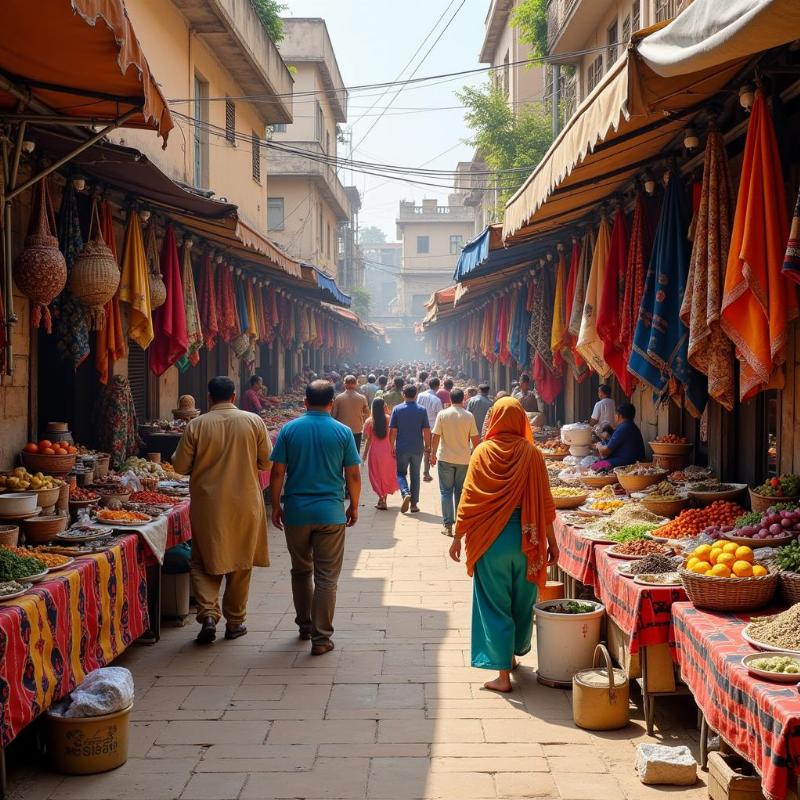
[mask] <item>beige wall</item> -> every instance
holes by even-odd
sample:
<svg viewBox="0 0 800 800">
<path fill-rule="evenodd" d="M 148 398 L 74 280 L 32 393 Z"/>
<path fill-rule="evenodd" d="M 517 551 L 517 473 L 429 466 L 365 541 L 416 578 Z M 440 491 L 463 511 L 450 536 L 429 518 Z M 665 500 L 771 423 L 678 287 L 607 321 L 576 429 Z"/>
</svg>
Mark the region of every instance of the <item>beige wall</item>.
<svg viewBox="0 0 800 800">
<path fill-rule="evenodd" d="M 512 109 L 517 110 L 524 104 L 541 101 L 544 89 L 543 67 L 530 67 L 518 66 L 509 68 L 509 92 L 508 99 Z M 501 70 L 507 55 L 509 63 L 518 62 L 531 57 L 531 49 L 529 45 L 520 42 L 518 30 L 514 28 L 507 21 L 492 58 L 492 66 Z M 515 0 L 515 6 L 519 4 L 519 0 Z"/>
<path fill-rule="evenodd" d="M 459 222 L 431 222 L 421 221 L 417 222 L 402 223 L 401 238 L 403 246 L 403 270 L 450 269 L 454 268 L 460 253 L 449 254 L 450 235 L 462 235 L 462 246 L 472 238 L 474 231 L 473 223 L 469 221 Z M 417 253 L 417 236 L 429 236 L 429 253 Z"/>
</svg>

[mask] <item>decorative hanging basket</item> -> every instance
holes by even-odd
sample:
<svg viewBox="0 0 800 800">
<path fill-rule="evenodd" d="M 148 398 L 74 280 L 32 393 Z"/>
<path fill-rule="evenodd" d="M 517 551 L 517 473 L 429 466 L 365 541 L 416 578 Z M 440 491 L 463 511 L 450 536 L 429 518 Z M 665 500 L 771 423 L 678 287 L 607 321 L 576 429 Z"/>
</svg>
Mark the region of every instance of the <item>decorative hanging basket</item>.
<svg viewBox="0 0 800 800">
<path fill-rule="evenodd" d="M 160 269 L 160 259 L 156 237 L 156 227 L 155 220 L 151 216 L 146 235 L 145 248 L 148 267 L 148 275 L 151 309 L 153 310 L 165 304 L 167 297 L 167 290 Z"/>
<path fill-rule="evenodd" d="M 149 286 L 151 306 L 153 310 L 161 306 L 166 302 L 167 296 L 167 290 L 161 273 L 149 273 L 148 279 L 149 281 Z"/>
<path fill-rule="evenodd" d="M 249 336 L 245 333 L 243 333 L 232 340 L 231 345 L 235 358 L 243 359 L 250 346 Z"/>
<path fill-rule="evenodd" d="M 76 300 L 87 307 L 91 329 L 101 329 L 105 322 L 105 313 L 104 306 L 112 299 L 118 288 L 120 280 L 120 272 L 114 255 L 103 239 L 96 202 L 92 205 L 92 216 L 89 235 L 89 239 L 73 263 L 69 279 L 69 288 Z"/>
<path fill-rule="evenodd" d="M 33 232 L 26 237 L 24 247 L 13 265 L 13 276 L 19 290 L 32 301 L 31 317 L 32 327 L 37 328 L 43 322 L 47 332 L 52 333 L 52 319 L 48 306 L 65 287 L 67 279 L 67 268 L 64 256 L 59 249 L 54 216 L 49 197 L 47 179 L 43 178 L 40 182 L 36 226 Z"/>
</svg>

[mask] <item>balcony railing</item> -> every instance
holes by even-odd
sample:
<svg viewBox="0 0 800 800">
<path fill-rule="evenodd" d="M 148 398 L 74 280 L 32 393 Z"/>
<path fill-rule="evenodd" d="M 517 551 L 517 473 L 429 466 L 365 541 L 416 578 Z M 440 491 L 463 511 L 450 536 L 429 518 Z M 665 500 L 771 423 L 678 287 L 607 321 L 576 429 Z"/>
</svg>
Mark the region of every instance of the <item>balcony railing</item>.
<svg viewBox="0 0 800 800">
<path fill-rule="evenodd" d="M 547 24 L 548 22 L 547 39 L 548 49 L 552 48 L 553 44 L 559 37 L 565 24 L 569 18 L 571 13 L 581 0 L 549 0 Z"/>
</svg>

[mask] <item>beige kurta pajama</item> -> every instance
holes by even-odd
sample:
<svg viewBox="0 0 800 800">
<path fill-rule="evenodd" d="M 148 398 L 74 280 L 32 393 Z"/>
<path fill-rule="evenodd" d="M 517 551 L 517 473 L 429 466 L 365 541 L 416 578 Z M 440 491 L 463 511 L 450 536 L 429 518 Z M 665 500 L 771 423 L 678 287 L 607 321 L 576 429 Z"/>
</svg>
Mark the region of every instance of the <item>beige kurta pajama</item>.
<svg viewBox="0 0 800 800">
<path fill-rule="evenodd" d="M 222 612 L 230 626 L 244 621 L 250 573 L 253 566 L 269 566 L 267 542 L 267 516 L 257 471 L 267 469 L 272 448 L 265 424 L 257 415 L 239 410 L 231 403 L 217 403 L 209 411 L 189 423 L 173 457 L 175 471 L 190 476 L 192 540 L 192 584 L 198 607 L 198 620 L 208 616 L 219 619 L 218 595 L 222 577 L 227 576 Z"/>
</svg>

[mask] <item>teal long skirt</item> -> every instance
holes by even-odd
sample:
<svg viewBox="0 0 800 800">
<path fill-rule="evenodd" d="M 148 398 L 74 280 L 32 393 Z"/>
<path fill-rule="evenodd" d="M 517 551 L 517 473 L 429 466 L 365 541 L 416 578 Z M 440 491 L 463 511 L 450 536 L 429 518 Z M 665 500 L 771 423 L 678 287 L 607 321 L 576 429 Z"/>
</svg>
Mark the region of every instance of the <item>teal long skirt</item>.
<svg viewBox="0 0 800 800">
<path fill-rule="evenodd" d="M 519 509 L 515 509 L 504 528 L 486 552 L 477 562 L 474 568 L 471 651 L 471 662 L 474 667 L 495 670 L 511 670 L 513 655 L 522 656 L 530 651 L 533 622 L 533 609 L 537 595 L 537 585 L 527 580 L 527 559 L 521 549 L 521 517 Z"/>
</svg>

